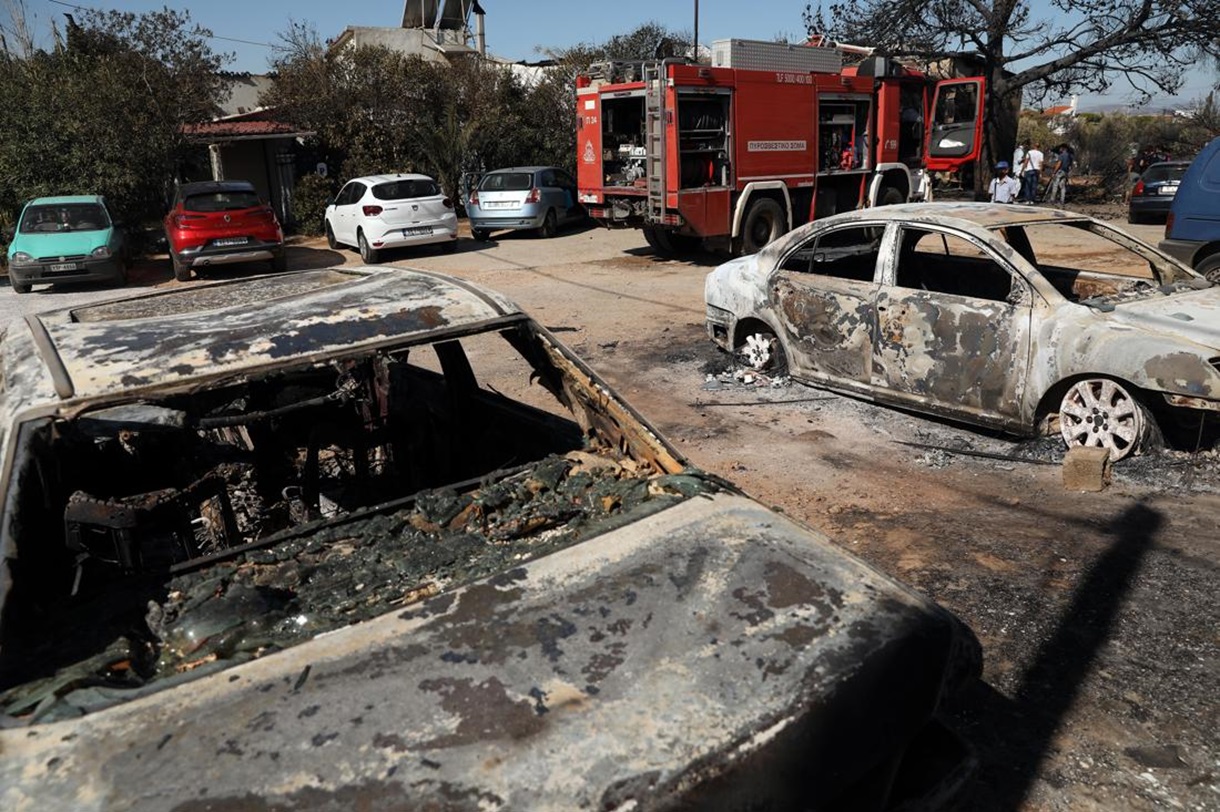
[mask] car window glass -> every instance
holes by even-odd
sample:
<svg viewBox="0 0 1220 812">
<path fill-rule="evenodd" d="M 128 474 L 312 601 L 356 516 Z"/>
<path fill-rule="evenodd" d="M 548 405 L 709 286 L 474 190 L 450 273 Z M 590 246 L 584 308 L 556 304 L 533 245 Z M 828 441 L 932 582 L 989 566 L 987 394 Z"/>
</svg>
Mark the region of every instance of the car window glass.
<svg viewBox="0 0 1220 812">
<path fill-rule="evenodd" d="M 1184 174 L 1187 167 L 1184 165 L 1163 164 L 1150 166 L 1144 173 L 1141 179 L 1146 183 L 1150 183 L 1166 181 L 1180 181 Z"/>
<path fill-rule="evenodd" d="M 850 280 L 871 282 L 874 278 L 881 241 L 885 229 L 874 226 L 856 226 L 838 229 L 820 235 L 785 258 L 781 267 L 786 270 Z"/>
<path fill-rule="evenodd" d="M 531 174 L 527 172 L 498 172 L 485 175 L 479 185 L 479 191 L 521 191 L 531 188 L 533 180 Z"/>
<path fill-rule="evenodd" d="M 190 195 L 183 201 L 183 210 L 188 211 L 205 213 L 238 210 L 256 207 L 261 204 L 256 193 L 252 191 L 240 191 L 217 191 Z"/>
<path fill-rule="evenodd" d="M 334 203 L 336 206 L 347 205 L 352 202 L 352 192 L 353 184 L 346 184 L 336 197 Z"/>
<path fill-rule="evenodd" d="M 110 220 L 104 208 L 96 203 L 72 203 L 68 204 L 42 205 L 28 206 L 18 228 L 21 233 L 46 233 L 99 230 L 110 227 Z"/>
<path fill-rule="evenodd" d="M 959 235 L 946 232 L 904 227 L 900 240 L 900 248 L 896 272 L 896 286 L 905 288 L 994 301 L 1007 301 L 1013 290 L 1012 274 L 981 246 Z"/>
<path fill-rule="evenodd" d="M 540 185 L 544 187 L 554 187 L 558 185 L 556 179 L 555 173 L 551 170 L 546 170 L 541 173 L 541 178 Z"/>
<path fill-rule="evenodd" d="M 564 188 L 575 188 L 576 185 L 574 180 L 568 173 L 560 171 L 556 171 L 556 178 L 559 185 Z"/>
<path fill-rule="evenodd" d="M 435 196 L 439 193 L 436 183 L 430 179 L 401 179 L 379 184 L 372 187 L 373 196 L 379 200 L 401 200 Z"/>
</svg>

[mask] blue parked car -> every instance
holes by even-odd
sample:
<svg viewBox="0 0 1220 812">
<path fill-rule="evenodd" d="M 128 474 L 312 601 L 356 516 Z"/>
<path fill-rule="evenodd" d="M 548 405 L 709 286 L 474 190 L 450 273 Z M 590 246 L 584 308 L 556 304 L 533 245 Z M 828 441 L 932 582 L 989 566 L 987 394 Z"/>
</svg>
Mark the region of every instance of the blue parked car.
<svg viewBox="0 0 1220 812">
<path fill-rule="evenodd" d="M 126 246 L 122 232 L 110 216 L 103 197 L 95 195 L 39 197 L 25 204 L 7 251 L 9 279 L 15 293 L 29 293 L 35 283 L 102 281 L 123 285 L 127 278 Z"/>
<path fill-rule="evenodd" d="M 467 212 L 474 240 L 486 240 L 493 230 L 536 229 L 540 237 L 554 237 L 561 224 L 582 219 L 587 215 L 577 200 L 576 182 L 568 172 L 558 167 L 533 166 L 500 169 L 485 174 L 470 194 L 467 203 Z"/>
<path fill-rule="evenodd" d="M 1186 264 L 1215 284 L 1220 284 L 1220 137 L 1211 141 L 1194 159 L 1181 179 L 1166 222 L 1165 237 L 1159 244 L 1160 249 Z"/>
</svg>

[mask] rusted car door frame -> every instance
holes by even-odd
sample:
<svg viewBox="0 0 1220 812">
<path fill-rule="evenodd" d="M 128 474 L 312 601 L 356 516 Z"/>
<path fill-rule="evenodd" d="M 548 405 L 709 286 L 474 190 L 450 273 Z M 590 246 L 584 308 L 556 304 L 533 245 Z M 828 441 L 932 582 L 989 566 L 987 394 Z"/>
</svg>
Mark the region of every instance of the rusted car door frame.
<svg viewBox="0 0 1220 812">
<path fill-rule="evenodd" d="M 820 242 L 828 235 L 849 230 L 884 229 L 885 224 L 853 223 L 841 227 L 821 230 L 797 246 L 778 262 L 769 282 L 768 291 L 771 306 L 788 348 L 790 369 L 797 377 L 820 383 L 829 383 L 863 393 L 870 390 L 875 319 L 874 306 L 879 283 L 876 262 L 869 282 L 813 272 Z M 804 251 L 809 251 L 810 271 L 804 272 L 790 268 L 792 259 Z M 878 256 L 885 255 L 885 243 L 883 239 Z"/>
<path fill-rule="evenodd" d="M 879 398 L 920 404 L 921 409 L 947 415 L 966 414 L 979 423 L 1018 429 L 1024 426 L 1023 405 L 1032 343 L 1034 290 L 1021 273 L 984 240 L 965 231 L 931 223 L 897 224 L 887 238 L 879 264 L 880 280 L 874 304 L 876 311 L 871 381 Z M 965 239 L 1012 279 L 1012 291 L 1007 301 L 904 287 L 897 284 L 903 236 L 911 229 Z"/>
</svg>

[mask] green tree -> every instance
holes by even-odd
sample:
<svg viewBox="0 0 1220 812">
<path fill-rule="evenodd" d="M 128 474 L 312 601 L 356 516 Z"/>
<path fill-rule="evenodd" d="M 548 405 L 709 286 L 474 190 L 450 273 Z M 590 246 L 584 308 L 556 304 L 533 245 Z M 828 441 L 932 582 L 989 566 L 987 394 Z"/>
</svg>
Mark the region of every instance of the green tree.
<svg viewBox="0 0 1220 812">
<path fill-rule="evenodd" d="M 144 14 L 86 11 L 68 20 L 67 33 L 49 52 L 23 48 L 0 57 L 0 96 L 5 102 L 5 126 L 0 129 L 0 207 L 12 213 L 29 197 L 52 194 L 97 193 L 106 195 L 121 219 L 136 221 L 162 214 L 168 184 L 180 159 L 192 148 L 183 134 L 182 125 L 210 119 L 223 99 L 224 83 L 218 72 L 227 58 L 212 52 L 207 43 L 210 32 L 192 23 L 188 13 L 166 10 Z"/>
</svg>

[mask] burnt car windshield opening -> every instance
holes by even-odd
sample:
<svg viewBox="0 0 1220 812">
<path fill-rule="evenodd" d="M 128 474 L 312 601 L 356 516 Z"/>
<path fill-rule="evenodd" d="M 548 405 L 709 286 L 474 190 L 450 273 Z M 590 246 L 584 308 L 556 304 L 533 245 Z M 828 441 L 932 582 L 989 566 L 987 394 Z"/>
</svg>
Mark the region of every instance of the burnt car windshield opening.
<svg viewBox="0 0 1220 812">
<path fill-rule="evenodd" d="M 183 204 L 183 210 L 188 211 L 206 213 L 247 209 L 256 207 L 261 204 L 257 194 L 252 191 L 226 191 L 192 195 L 186 198 Z"/>
<path fill-rule="evenodd" d="M 1160 254 L 1142 247 L 1126 235 L 1091 221 L 1039 223 L 1006 226 L 995 231 L 1033 266 L 1069 301 L 1089 304 L 1102 302 L 1110 303 L 1149 296 L 1171 295 L 1208 286 L 1201 279 Z"/>
<path fill-rule="evenodd" d="M 32 206 L 26 209 L 19 228 L 21 233 L 52 233 L 68 231 L 87 231 L 104 229 L 110 227 L 110 220 L 104 208 L 97 204 L 63 204 Z"/>
<path fill-rule="evenodd" d="M 499 330 L 358 355 L 84 412 L 73 419 L 49 419 L 24 424 L 24 460 L 14 474 L 16 546 L 0 632 L 0 713 L 30 722 L 74 716 L 292 646 L 324 632 L 377 616 L 459 584 L 494 574 L 716 488 L 629 432 L 628 417 L 555 346 L 525 321 Z"/>
<path fill-rule="evenodd" d="M 437 186 L 432 180 L 410 179 L 379 184 L 372 187 L 373 196 L 380 200 L 400 200 L 435 196 L 440 193 Z"/>
<path fill-rule="evenodd" d="M 501 172 L 485 175 L 479 185 L 479 191 L 523 191 L 531 188 L 533 184 L 533 177 L 531 173 L 525 172 Z"/>
</svg>

